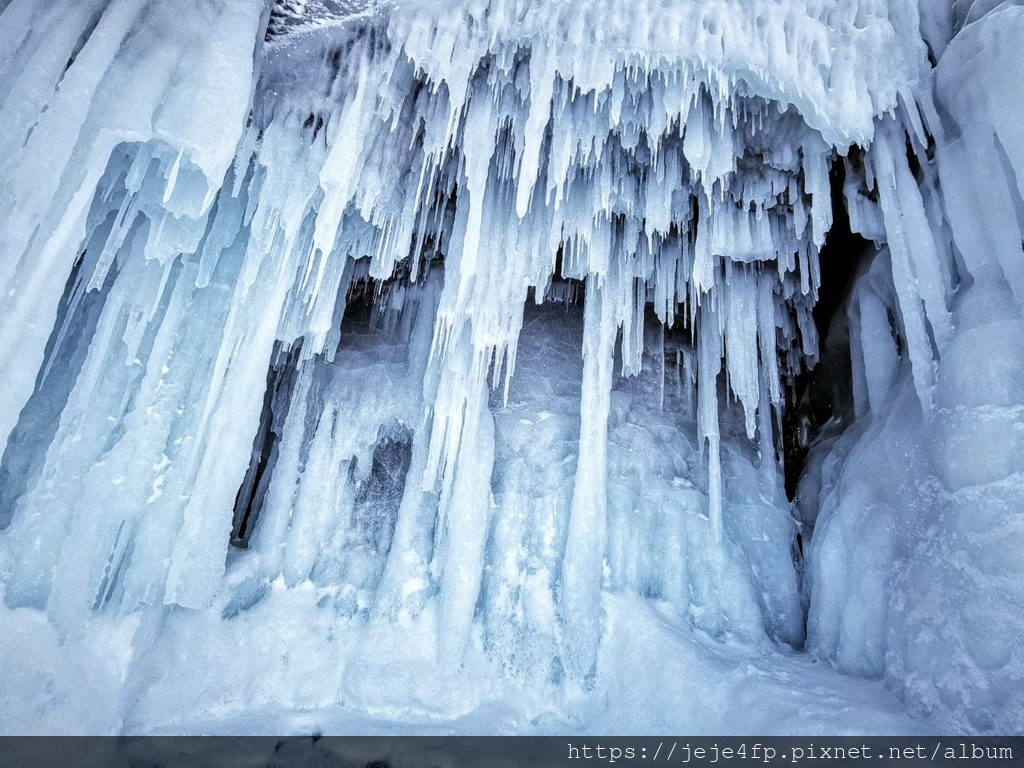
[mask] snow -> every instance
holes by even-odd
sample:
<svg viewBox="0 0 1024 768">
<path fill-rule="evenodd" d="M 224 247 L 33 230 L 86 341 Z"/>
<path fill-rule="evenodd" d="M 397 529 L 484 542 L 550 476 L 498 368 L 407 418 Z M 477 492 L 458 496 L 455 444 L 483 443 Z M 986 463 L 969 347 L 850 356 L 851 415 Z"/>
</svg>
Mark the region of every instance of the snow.
<svg viewBox="0 0 1024 768">
<path fill-rule="evenodd" d="M 2 651 L 3 668 L 23 670 L 10 678 L 20 691 L 34 690 L 32 701 L 23 701 L 4 687 L 5 732 L 168 734 L 314 733 L 351 735 L 412 732 L 425 735 L 522 734 L 630 734 L 652 732 L 707 734 L 922 734 L 932 730 L 902 713 L 901 704 L 876 682 L 841 676 L 800 656 L 772 651 L 754 653 L 742 645 L 719 643 L 698 635 L 664 608 L 632 595 L 603 596 L 610 632 L 602 645 L 595 691 L 585 696 L 510 684 L 476 648 L 460 674 L 441 677 L 414 634 L 395 638 L 369 658 L 357 651 L 373 638 L 353 626 L 340 633 L 334 613 L 317 610 L 315 591 L 275 588 L 259 605 L 226 623 L 217 612 L 172 615 L 161 629 L 162 641 L 135 660 L 126 682 L 121 659 L 111 660 L 112 650 L 129 648 L 145 630 L 96 628 L 89 643 L 58 644 L 51 628 L 36 611 L 3 617 L 5 627 L 17 621 L 19 643 Z M 325 659 L 352 662 L 325 666 Z"/>
<path fill-rule="evenodd" d="M 1022 705 L 1020 557 L 1021 340 L 1024 137 L 1010 94 L 1019 81 L 1024 18 L 1018 5 L 814 0 L 645 0 L 298 3 L 296 24 L 260 0 L 88 0 L 61 14 L 41 0 L 11 0 L 0 12 L 0 395 L 0 621 L 4 669 L 40 648 L 40 670 L 19 675 L 4 695 L 5 729 L 158 732 L 322 723 L 340 729 L 572 730 L 849 731 L 852 711 L 860 730 L 1021 730 Z M 846 301 L 855 421 L 814 448 L 796 514 L 782 492 L 783 420 L 798 376 L 820 362 L 816 307 L 835 204 L 846 206 L 853 230 L 876 242 Z M 795 553 L 799 521 L 815 527 L 806 563 Z M 694 707 L 696 680 L 710 680 L 715 707 Z M 749 713 L 754 694 L 780 703 L 766 720 Z M 832 200 L 831 168 L 846 166 L 842 199 Z M 879 677 L 923 720 L 904 719 Z M 75 666 L 91 665 L 87 684 L 71 685 Z"/>
</svg>

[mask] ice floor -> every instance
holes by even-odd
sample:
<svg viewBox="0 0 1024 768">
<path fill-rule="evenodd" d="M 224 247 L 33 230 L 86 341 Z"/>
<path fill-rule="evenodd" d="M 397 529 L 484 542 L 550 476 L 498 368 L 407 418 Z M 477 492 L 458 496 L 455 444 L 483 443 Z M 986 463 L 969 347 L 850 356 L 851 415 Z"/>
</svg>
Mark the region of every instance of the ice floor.
<svg viewBox="0 0 1024 768">
<path fill-rule="evenodd" d="M 911 720 L 898 700 L 879 683 L 846 676 L 799 654 L 710 640 L 672 616 L 666 608 L 632 596 L 609 596 L 604 603 L 611 631 L 603 648 L 595 690 L 585 693 L 510 686 L 480 653 L 473 653 L 462 676 L 437 677 L 412 631 L 391 661 L 364 662 L 357 653 L 348 664 L 339 664 L 347 649 L 366 641 L 366 626 L 337 626 L 334 637 L 323 631 L 332 621 L 316 608 L 312 590 L 280 590 L 232 624 L 221 621 L 218 614 L 169 616 L 164 638 L 132 664 L 131 644 L 135 621 L 98 627 L 90 639 L 60 647 L 51 627 L 34 612 L 3 610 L 0 628 L 10 641 L 0 651 L 7 682 L 0 696 L 5 733 L 236 734 L 240 733 L 339 734 L 642 734 L 646 733 L 807 735 L 916 734 L 944 731 L 942 724 Z M 33 699 L 22 698 L 27 690 L 38 692 Z M 397 649 L 377 647 L 380 656 Z"/>
</svg>

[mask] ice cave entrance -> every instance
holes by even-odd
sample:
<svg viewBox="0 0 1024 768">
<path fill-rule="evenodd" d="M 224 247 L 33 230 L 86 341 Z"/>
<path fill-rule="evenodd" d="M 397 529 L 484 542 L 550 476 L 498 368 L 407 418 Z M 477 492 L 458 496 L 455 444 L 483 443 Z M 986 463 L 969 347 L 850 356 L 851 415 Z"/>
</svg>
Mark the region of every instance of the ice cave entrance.
<svg viewBox="0 0 1024 768">
<path fill-rule="evenodd" d="M 905 0 L 585 1 L 433 0 L 183 0 L 0 0 L 0 657 L 2 730 L 91 732 L 456 730 L 466 732 L 1021 732 L 1024 728 L 1024 521 L 1024 253 L 1024 138 L 1019 117 L 1024 11 L 1018 3 Z"/>
</svg>

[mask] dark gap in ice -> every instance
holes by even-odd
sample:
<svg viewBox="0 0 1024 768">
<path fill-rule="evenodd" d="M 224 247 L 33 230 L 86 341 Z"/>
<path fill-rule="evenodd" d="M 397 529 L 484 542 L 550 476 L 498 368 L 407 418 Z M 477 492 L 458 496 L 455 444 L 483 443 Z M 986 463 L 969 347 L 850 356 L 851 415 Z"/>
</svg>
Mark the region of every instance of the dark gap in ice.
<svg viewBox="0 0 1024 768">
<path fill-rule="evenodd" d="M 342 328 L 347 329 L 352 322 L 372 326 L 375 316 L 379 310 L 379 304 L 377 300 L 383 288 L 383 282 L 369 276 L 355 278 L 349 285 L 346 293 L 342 323 Z"/>
<path fill-rule="evenodd" d="M 249 468 L 236 496 L 230 542 L 232 546 L 243 549 L 248 547 L 249 540 L 258 520 L 277 456 L 279 442 L 290 403 L 297 368 L 300 346 L 296 346 L 286 352 L 279 341 L 275 348 L 268 374 L 259 428 L 254 439 Z"/>
<path fill-rule="evenodd" d="M 913 142 L 908 134 L 906 141 L 906 156 L 909 168 L 914 177 L 920 182 L 922 178 L 922 169 L 920 160 Z"/>
<path fill-rule="evenodd" d="M 565 277 L 563 273 L 564 246 L 559 246 L 556 255 L 555 268 L 549 285 L 543 297 L 543 303 L 550 303 L 563 304 L 567 306 L 584 306 L 586 289 L 585 281 L 573 278 Z M 531 287 L 528 292 L 527 301 L 537 304 L 535 290 Z"/>
<path fill-rule="evenodd" d="M 900 331 L 901 325 L 899 320 L 891 307 L 886 307 L 886 314 L 888 323 L 896 349 L 897 356 L 902 358 L 905 353 L 905 344 Z"/>
<path fill-rule="evenodd" d="M 22 410 L 0 460 L 0 530 L 7 528 L 11 522 L 18 499 L 23 495 L 40 471 L 48 448 L 59 428 L 61 416 L 84 362 L 107 295 L 117 273 L 117 264 L 112 265 L 101 290 L 85 292 L 84 287 L 95 265 L 95 257 L 90 258 L 90 250 L 86 249 L 79 256 L 66 283 L 55 323 L 46 347 L 43 363 L 37 376 L 34 392 Z M 98 256 L 100 247 L 91 250 Z"/>
<path fill-rule="evenodd" d="M 833 215 L 833 225 L 820 252 L 821 285 L 819 289 L 818 301 L 814 309 L 814 317 L 821 339 L 827 338 L 832 319 L 843 309 L 858 268 L 869 251 L 871 243 L 861 235 L 851 231 L 850 220 L 844 201 L 843 189 L 846 175 L 845 164 L 841 162 L 834 162 L 830 174 Z"/>
<path fill-rule="evenodd" d="M 86 26 L 76 42 L 74 47 L 70 54 L 63 71 L 62 78 L 73 65 L 98 24 L 101 15 L 101 11 L 95 11 Z"/>
<path fill-rule="evenodd" d="M 99 586 L 94 599 L 93 610 L 99 610 L 111 602 L 121 583 L 123 573 L 129 565 L 134 547 L 132 527 L 126 520 L 122 520 L 118 527 L 113 547 L 107 558 L 107 563 Z"/>
<path fill-rule="evenodd" d="M 813 315 L 821 343 L 819 362 L 815 367 L 798 375 L 793 385 L 791 407 L 787 408 L 783 417 L 784 465 L 787 497 L 792 501 L 803 472 L 809 449 L 814 439 L 831 420 L 842 418 L 843 403 L 851 402 L 851 368 L 847 325 L 845 321 L 846 302 L 859 267 L 871 252 L 871 244 L 862 236 L 852 231 L 843 191 L 846 174 L 845 162 L 832 163 L 830 175 L 833 223 L 819 256 L 821 283 Z"/>
</svg>

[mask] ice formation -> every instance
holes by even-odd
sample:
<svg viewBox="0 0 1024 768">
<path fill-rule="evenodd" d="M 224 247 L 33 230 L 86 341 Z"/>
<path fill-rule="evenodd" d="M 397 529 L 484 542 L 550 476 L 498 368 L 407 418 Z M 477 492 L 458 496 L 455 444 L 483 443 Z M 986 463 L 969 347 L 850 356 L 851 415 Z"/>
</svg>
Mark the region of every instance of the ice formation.
<svg viewBox="0 0 1024 768">
<path fill-rule="evenodd" d="M 934 10 L 932 48 L 941 54 L 935 73 L 934 145 L 922 156 L 917 180 L 907 174 L 902 152 L 876 141 L 872 149 L 884 230 L 877 230 L 877 216 L 867 227 L 882 245 L 849 299 L 849 325 L 856 417 L 850 429 L 819 444 L 804 487 L 801 507 L 818 516 L 810 561 L 809 648 L 835 659 L 841 669 L 865 675 L 884 675 L 917 713 L 946 712 L 977 729 L 1019 733 L 1024 722 L 1024 665 L 1019 638 L 1024 627 L 1021 548 L 1023 491 L 1020 455 L 1024 398 L 1021 307 L 1024 146 L 1017 101 L 1010 83 L 1024 73 L 1018 45 L 1024 34 L 1024 9 L 1013 3 L 975 3 L 968 13 L 955 3 L 946 15 Z M 931 353 L 919 364 L 913 353 L 913 334 L 925 333 Z M 906 293 L 917 290 L 920 300 L 909 305 Z M 897 225 L 907 234 L 903 245 L 895 234 Z M 917 391 L 908 386 L 908 367 Z M 902 355 L 903 337 L 911 348 Z"/>
<path fill-rule="evenodd" d="M 303 595 L 317 607 L 310 632 L 349 637 L 331 661 L 335 695 L 390 714 L 410 710 L 486 658 L 505 679 L 588 692 L 598 684 L 610 595 L 639 595 L 702 633 L 759 647 L 804 645 L 815 654 L 854 674 L 888 679 L 915 711 L 977 730 L 1020 730 L 1024 723 L 1020 530 L 1021 335 L 1024 139 L 1011 94 L 1021 79 L 1024 13 L 1016 4 L 858 0 L 674 0 L 317 2 L 114 0 L 0 2 L 0 443 L 0 571 L 7 631 L 41 612 L 65 644 L 121 626 L 134 670 L 157 667 L 183 615 L 231 627 L 269 601 Z M 845 313 L 853 383 L 851 426 L 813 448 L 794 519 L 782 485 L 783 423 L 797 380 L 820 359 L 814 312 L 835 205 L 877 252 L 856 278 Z M 379 690 L 397 658 L 417 661 L 403 700 Z M 792 557 L 799 525 L 811 541 L 806 566 Z M 140 712 L 161 707 L 134 682 Z M 832 178 L 844 167 L 843 199 L 832 200 Z"/>
</svg>

